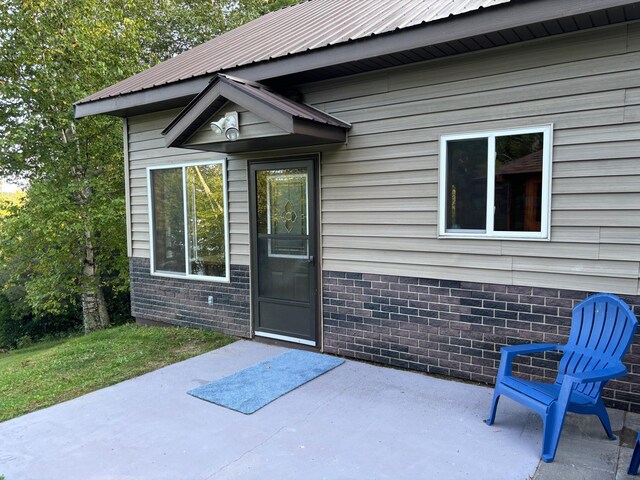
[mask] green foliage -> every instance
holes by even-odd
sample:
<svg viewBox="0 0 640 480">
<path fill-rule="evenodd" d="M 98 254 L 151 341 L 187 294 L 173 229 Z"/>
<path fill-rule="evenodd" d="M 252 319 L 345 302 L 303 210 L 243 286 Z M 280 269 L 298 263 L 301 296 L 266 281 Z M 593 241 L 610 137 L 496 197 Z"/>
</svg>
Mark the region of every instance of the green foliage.
<svg viewBox="0 0 640 480">
<path fill-rule="evenodd" d="M 131 314 L 130 293 L 128 289 L 123 289 L 122 286 L 114 282 L 110 282 L 104 289 L 105 298 L 108 310 L 111 317 L 111 324 L 117 326 L 132 322 L 133 320 Z"/>
<path fill-rule="evenodd" d="M 24 198 L 24 193 L 20 191 L 17 191 L 12 193 L 0 192 L 0 220 L 10 214 L 11 210 L 15 207 L 21 204 Z"/>
<path fill-rule="evenodd" d="M 54 338 L 61 334 L 78 331 L 81 325 L 79 312 L 72 310 L 56 315 L 49 314 L 38 316 L 21 307 L 19 302 L 11 302 L 5 294 L 0 294 L 0 351 L 29 345 L 44 338 Z"/>
<path fill-rule="evenodd" d="M 70 311 L 76 311 L 80 297 L 101 289 L 111 298 L 111 306 L 128 291 L 128 265 L 125 246 L 124 170 L 122 166 L 122 127 L 119 119 L 103 116 L 74 121 L 72 106 L 73 102 L 275 8 L 295 2 L 279 0 L 200 0 L 175 2 L 171 0 L 113 0 L 107 3 L 90 0 L 0 0 L 0 174 L 29 180 L 28 196 L 19 202 L 0 202 L 0 279 L 25 310 L 24 316 L 12 314 L 5 318 L 47 318 L 47 314 L 65 316 Z"/>
<path fill-rule="evenodd" d="M 260 16 L 274 10 L 280 9 L 289 6 L 299 3 L 303 0 L 272 0 L 270 1 L 266 1 L 258 2 L 257 11 Z"/>
<path fill-rule="evenodd" d="M 143 374 L 169 364 L 187 359 L 234 342 L 232 338 L 217 333 L 183 328 L 149 328 L 130 324 L 93 333 L 83 337 L 75 337 L 38 344 L 31 347 L 0 355 L 0 422 L 48 406 L 80 396 L 87 393 Z"/>
</svg>

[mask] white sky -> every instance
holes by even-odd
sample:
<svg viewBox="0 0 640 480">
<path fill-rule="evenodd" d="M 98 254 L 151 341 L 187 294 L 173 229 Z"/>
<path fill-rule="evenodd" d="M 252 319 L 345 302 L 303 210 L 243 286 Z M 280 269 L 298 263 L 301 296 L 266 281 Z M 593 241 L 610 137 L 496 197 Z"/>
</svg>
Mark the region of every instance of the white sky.
<svg viewBox="0 0 640 480">
<path fill-rule="evenodd" d="M 14 193 L 20 190 L 25 186 L 19 184 L 12 179 L 0 178 L 0 192 L 5 193 Z"/>
</svg>

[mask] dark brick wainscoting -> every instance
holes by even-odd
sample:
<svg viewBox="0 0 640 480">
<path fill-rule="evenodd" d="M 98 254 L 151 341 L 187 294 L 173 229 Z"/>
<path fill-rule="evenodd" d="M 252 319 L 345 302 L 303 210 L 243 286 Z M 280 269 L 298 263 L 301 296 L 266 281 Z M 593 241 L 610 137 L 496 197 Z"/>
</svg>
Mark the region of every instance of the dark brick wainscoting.
<svg viewBox="0 0 640 480">
<path fill-rule="evenodd" d="M 495 380 L 500 356 L 500 346 L 534 342 L 565 343 L 570 330 L 572 307 L 587 296 L 588 292 L 402 277 L 324 271 L 323 275 L 324 333 L 324 349 L 328 352 L 384 364 L 492 384 Z M 631 374 L 609 383 L 604 395 L 609 406 L 640 413 L 640 343 L 637 337 L 624 360 Z M 555 378 L 555 370 L 559 354 L 551 352 L 542 356 L 520 357 L 518 365 L 514 365 L 514 372 L 533 380 L 549 381 Z M 640 312 L 640 296 L 622 296 L 638 316 Z"/>
<path fill-rule="evenodd" d="M 132 315 L 139 320 L 202 328 L 209 328 L 228 334 L 244 337 L 250 337 L 250 301 L 249 268 L 244 266 L 231 265 L 231 283 L 222 283 L 153 276 L 150 275 L 150 259 L 130 258 L 131 295 Z M 208 296 L 213 296 L 213 305 L 208 304 Z"/>
</svg>

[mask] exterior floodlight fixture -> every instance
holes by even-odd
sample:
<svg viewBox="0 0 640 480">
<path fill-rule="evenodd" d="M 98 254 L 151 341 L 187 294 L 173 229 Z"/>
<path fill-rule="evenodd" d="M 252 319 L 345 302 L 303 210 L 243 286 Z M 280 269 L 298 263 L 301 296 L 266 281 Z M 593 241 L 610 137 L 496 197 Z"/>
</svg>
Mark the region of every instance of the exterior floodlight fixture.
<svg viewBox="0 0 640 480">
<path fill-rule="evenodd" d="M 220 135 L 224 134 L 227 140 L 232 141 L 238 140 L 239 136 L 239 125 L 237 112 L 229 112 L 217 121 L 210 123 L 211 129 L 215 135 Z"/>
<path fill-rule="evenodd" d="M 215 135 L 220 135 L 222 134 L 224 130 L 225 119 L 224 117 L 222 118 L 216 122 L 211 122 L 210 127 L 211 125 L 211 129 Z"/>
</svg>

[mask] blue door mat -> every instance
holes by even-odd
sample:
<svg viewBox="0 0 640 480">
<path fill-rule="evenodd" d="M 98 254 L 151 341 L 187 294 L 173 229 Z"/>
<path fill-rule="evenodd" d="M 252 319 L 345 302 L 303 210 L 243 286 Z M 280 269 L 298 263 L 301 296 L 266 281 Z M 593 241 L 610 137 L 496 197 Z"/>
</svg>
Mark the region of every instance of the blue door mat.
<svg viewBox="0 0 640 480">
<path fill-rule="evenodd" d="M 283 395 L 344 363 L 343 359 L 306 351 L 296 350 L 290 350 L 269 360 L 254 365 L 224 378 L 189 391 L 187 393 L 203 400 L 220 405 L 245 414 L 251 414 Z"/>
</svg>

